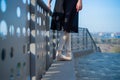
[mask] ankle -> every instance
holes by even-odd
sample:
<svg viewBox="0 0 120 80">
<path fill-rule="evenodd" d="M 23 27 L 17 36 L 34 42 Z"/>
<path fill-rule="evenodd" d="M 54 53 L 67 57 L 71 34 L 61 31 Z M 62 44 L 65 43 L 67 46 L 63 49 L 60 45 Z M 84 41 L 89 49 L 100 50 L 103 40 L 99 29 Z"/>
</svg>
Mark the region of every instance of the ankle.
<svg viewBox="0 0 120 80">
<path fill-rule="evenodd" d="M 73 56 L 72 55 L 71 51 L 70 50 L 66 52 L 66 56 L 69 57 Z"/>
</svg>

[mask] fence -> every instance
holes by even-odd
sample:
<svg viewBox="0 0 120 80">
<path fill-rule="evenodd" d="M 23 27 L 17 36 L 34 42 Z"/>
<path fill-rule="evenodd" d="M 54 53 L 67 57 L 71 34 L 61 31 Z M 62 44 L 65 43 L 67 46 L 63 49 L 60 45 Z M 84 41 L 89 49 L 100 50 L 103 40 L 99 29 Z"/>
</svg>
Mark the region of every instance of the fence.
<svg viewBox="0 0 120 80">
<path fill-rule="evenodd" d="M 32 80 L 41 78 L 41 77 L 48 68 L 52 62 L 53 56 L 53 50 L 52 41 L 51 41 L 53 37 L 52 33 L 52 31 L 50 35 L 49 27 L 50 17 L 49 17 L 51 13 L 50 12 L 44 3 L 40 0 L 36 1 L 37 0 L 22 0 L 16 1 L 4 0 L 0 0 L 1 7 L 0 12 L 0 79 L 5 80 L 28 80 L 32 79 Z"/>
<path fill-rule="evenodd" d="M 7 0 L 0 0 L 0 6 L 1 4 L 0 11 L 0 80 L 29 80 L 30 78 L 30 74 L 29 70 L 30 70 L 29 64 L 30 66 L 29 57 L 30 53 L 28 53 L 29 46 L 30 28 L 29 29 L 30 23 L 30 10 L 29 5 L 30 7 L 30 2 L 29 0 L 26 2 L 23 0 L 13 0 L 15 1 Z"/>
<path fill-rule="evenodd" d="M 58 38 L 60 34 L 59 32 L 49 30 L 50 24 L 50 17 L 51 13 L 44 3 L 43 4 L 42 0 L 0 0 L 0 46 L 0 80 L 39 80 L 52 63 L 54 58 L 55 58 L 55 52 L 58 44 L 59 38 Z M 88 29 L 80 29 L 80 33 L 75 36 L 77 34 L 74 34 L 75 40 L 72 40 L 74 43 L 72 48 L 73 50 L 78 49 L 84 49 L 92 47 L 95 48 L 95 42 L 93 45 L 93 41 L 90 35 L 87 30 Z M 78 43 L 75 42 L 77 41 Z M 79 42 L 79 46 L 78 44 Z"/>
<path fill-rule="evenodd" d="M 98 46 L 97 48 L 96 44 L 93 39 L 90 33 L 87 28 L 79 28 L 79 33 L 72 33 L 72 41 L 71 39 L 72 43 L 72 50 L 80 50 L 78 51 L 83 50 L 89 50 L 98 51 Z"/>
</svg>

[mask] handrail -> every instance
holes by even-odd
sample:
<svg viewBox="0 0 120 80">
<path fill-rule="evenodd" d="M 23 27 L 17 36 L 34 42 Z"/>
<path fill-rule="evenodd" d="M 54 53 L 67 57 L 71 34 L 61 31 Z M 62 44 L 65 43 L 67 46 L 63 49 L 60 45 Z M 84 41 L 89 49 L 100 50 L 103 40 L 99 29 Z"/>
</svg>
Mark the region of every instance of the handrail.
<svg viewBox="0 0 120 80">
<path fill-rule="evenodd" d="M 51 16 L 52 14 L 52 12 L 46 5 L 43 1 L 44 0 L 37 0 L 38 5 L 39 5 L 46 11 L 50 13 Z"/>
<path fill-rule="evenodd" d="M 86 30 L 92 41 L 95 48 L 95 51 L 97 51 L 97 46 L 95 42 L 88 29 L 86 27 Z"/>
<path fill-rule="evenodd" d="M 98 48 L 95 42 L 87 28 L 79 28 L 79 33 L 72 33 L 72 50 L 84 50 L 91 49 L 95 51 L 98 51 Z"/>
<path fill-rule="evenodd" d="M 45 3 L 41 0 L 31 0 L 30 10 L 31 14 L 30 12 L 31 17 L 30 24 L 30 33 L 31 31 L 30 40 L 30 77 L 31 79 L 34 78 L 37 80 L 39 80 L 49 67 L 52 63 L 53 59 L 53 48 L 54 48 L 51 40 L 54 38 L 52 36 L 49 29 L 50 25 L 50 17 L 52 14 L 52 13 L 48 8 Z"/>
</svg>

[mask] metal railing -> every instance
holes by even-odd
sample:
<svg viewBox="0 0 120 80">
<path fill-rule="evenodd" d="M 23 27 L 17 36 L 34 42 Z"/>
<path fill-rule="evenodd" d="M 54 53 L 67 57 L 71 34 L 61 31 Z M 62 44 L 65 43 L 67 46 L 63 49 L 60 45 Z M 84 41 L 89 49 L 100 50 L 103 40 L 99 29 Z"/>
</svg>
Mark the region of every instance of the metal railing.
<svg viewBox="0 0 120 80">
<path fill-rule="evenodd" d="M 2 7 L 1 5 L 0 14 L 0 80 L 39 80 L 52 63 L 55 58 L 55 53 L 58 45 L 59 37 L 60 33 L 56 31 L 52 31 L 49 29 L 50 25 L 51 17 L 50 17 L 52 13 L 47 7 L 42 0 L 0 0 L 0 4 L 4 6 Z M 77 38 L 73 40 L 72 41 L 72 48 L 73 50 L 78 49 L 85 49 L 92 48 L 95 50 L 96 50 L 96 46 L 90 34 L 87 29 L 80 28 L 79 32 L 78 34 L 74 34 L 73 38 Z"/>
<path fill-rule="evenodd" d="M 72 43 L 71 41 L 72 45 L 72 50 L 80 50 L 78 51 L 83 50 L 89 50 L 98 51 L 98 46 L 97 48 L 96 44 L 93 39 L 90 33 L 87 28 L 79 28 L 79 33 L 72 33 L 72 41 L 71 39 Z"/>
<path fill-rule="evenodd" d="M 53 59 L 53 49 L 54 49 L 52 41 L 53 40 L 53 36 L 49 29 L 50 23 L 50 18 L 51 12 L 43 2 L 42 0 L 17 0 L 19 1 L 13 0 L 0 0 L 1 7 L 0 10 L 0 80 L 39 80 L 51 64 Z"/>
</svg>

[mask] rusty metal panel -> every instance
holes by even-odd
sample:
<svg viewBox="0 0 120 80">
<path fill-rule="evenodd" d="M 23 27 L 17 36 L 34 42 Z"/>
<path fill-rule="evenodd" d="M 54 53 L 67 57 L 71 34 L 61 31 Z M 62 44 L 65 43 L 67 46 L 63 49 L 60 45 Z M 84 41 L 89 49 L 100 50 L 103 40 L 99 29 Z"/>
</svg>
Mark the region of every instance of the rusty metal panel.
<svg viewBox="0 0 120 80">
<path fill-rule="evenodd" d="M 29 33 L 30 35 L 29 22 L 30 18 L 29 11 L 30 0 L 0 0 L 0 33 L 0 80 L 30 80 L 29 69 L 29 55 L 28 51 L 29 47 Z"/>
</svg>

